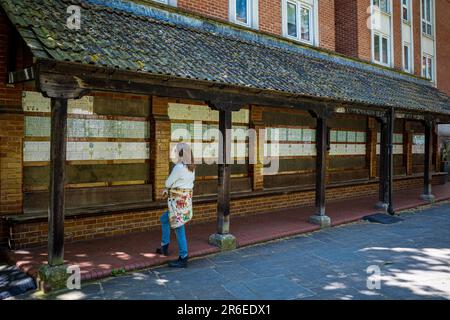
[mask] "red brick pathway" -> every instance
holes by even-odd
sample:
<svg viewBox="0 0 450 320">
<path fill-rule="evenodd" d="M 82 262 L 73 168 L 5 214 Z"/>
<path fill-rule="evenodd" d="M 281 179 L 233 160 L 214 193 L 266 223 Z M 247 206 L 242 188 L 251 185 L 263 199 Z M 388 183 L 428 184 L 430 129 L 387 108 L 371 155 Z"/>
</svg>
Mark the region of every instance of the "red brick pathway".
<svg viewBox="0 0 450 320">
<path fill-rule="evenodd" d="M 159 229 L 147 232 L 66 244 L 65 249 L 65 255 L 66 263 L 70 265 L 77 264 L 81 267 L 82 276 L 83 280 L 95 279 L 110 276 L 112 270 L 123 268 L 127 271 L 149 267 L 161 264 L 170 259 L 176 258 L 177 246 L 173 237 L 172 255 L 168 258 L 154 254 L 154 249 L 159 245 L 160 237 Z M 274 211 L 249 217 L 235 217 L 231 219 L 231 233 L 236 236 L 239 246 L 244 246 L 270 240 L 318 230 L 317 226 L 308 223 L 308 217 L 315 212 L 313 207 L 301 207 Z M 332 224 L 336 225 L 356 221 L 366 215 L 376 213 L 373 207 L 377 199 L 376 195 L 362 198 L 327 203 L 327 213 L 331 218 Z M 186 230 L 189 243 L 190 255 L 192 257 L 218 252 L 217 248 L 210 246 L 207 241 L 210 234 L 215 232 L 215 222 L 189 225 Z M 38 266 L 46 261 L 46 247 L 24 250 L 8 251 L 8 258 L 23 270 L 35 277 Z M 395 192 L 394 203 L 396 210 L 403 210 L 427 204 L 419 198 L 422 189 L 414 189 Z M 450 199 L 450 185 L 433 186 L 433 193 L 438 201 Z"/>
</svg>

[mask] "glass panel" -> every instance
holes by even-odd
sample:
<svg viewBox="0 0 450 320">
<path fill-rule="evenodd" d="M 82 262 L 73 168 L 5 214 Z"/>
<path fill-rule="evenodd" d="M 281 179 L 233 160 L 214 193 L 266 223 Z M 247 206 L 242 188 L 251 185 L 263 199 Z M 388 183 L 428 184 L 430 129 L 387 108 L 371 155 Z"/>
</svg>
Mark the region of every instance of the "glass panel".
<svg viewBox="0 0 450 320">
<path fill-rule="evenodd" d="M 288 2 L 287 5 L 287 32 L 289 36 L 297 37 L 297 7 L 295 4 Z"/>
<path fill-rule="evenodd" d="M 426 14 L 425 11 L 426 10 L 425 7 L 425 1 L 427 0 L 422 0 L 422 19 L 425 19 Z"/>
<path fill-rule="evenodd" d="M 426 0 L 426 18 L 428 22 L 431 22 L 431 0 Z"/>
<path fill-rule="evenodd" d="M 311 23 L 310 14 L 310 10 L 307 8 L 301 8 L 301 37 L 302 39 L 307 41 L 311 41 L 310 28 Z"/>
<path fill-rule="evenodd" d="M 374 37 L 374 57 L 375 61 L 381 61 L 380 56 L 380 39 L 379 35 L 375 34 Z"/>
<path fill-rule="evenodd" d="M 408 71 L 409 71 L 409 48 L 408 46 L 404 46 L 404 69 Z"/>
<path fill-rule="evenodd" d="M 243 23 L 247 24 L 248 22 L 247 15 L 248 17 L 248 1 L 246 0 L 236 0 L 236 20 Z"/>
<path fill-rule="evenodd" d="M 428 58 L 428 78 L 431 79 L 433 78 L 433 63 L 431 58 Z"/>
<path fill-rule="evenodd" d="M 382 62 L 386 64 L 389 62 L 388 59 L 388 39 L 383 37 L 382 40 L 382 50 L 383 60 Z"/>
<path fill-rule="evenodd" d="M 432 35 L 432 28 L 431 24 L 427 24 L 427 28 L 426 32 L 428 35 Z"/>
<path fill-rule="evenodd" d="M 380 0 L 380 7 L 381 11 L 383 11 L 387 13 L 389 13 L 389 1 L 387 0 Z"/>
<path fill-rule="evenodd" d="M 403 19 L 407 21 L 408 19 L 409 21 L 408 16 L 408 12 L 407 8 L 403 7 Z"/>
<path fill-rule="evenodd" d="M 423 57 L 422 60 L 422 76 L 426 77 L 426 72 L 427 68 L 426 64 L 427 66 L 427 61 L 426 57 Z"/>
</svg>

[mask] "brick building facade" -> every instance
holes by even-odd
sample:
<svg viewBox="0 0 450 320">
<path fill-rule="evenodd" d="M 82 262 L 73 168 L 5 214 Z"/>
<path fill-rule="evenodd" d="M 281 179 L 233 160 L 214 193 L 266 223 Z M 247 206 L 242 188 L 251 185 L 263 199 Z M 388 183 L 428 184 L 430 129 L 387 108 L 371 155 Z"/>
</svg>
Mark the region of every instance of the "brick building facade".
<svg viewBox="0 0 450 320">
<path fill-rule="evenodd" d="M 146 230 L 159 226 L 158 214 L 166 207 L 161 192 L 170 169 L 169 152 L 174 128 L 191 126 L 195 120 L 202 120 L 209 128 L 219 125 L 218 112 L 209 114 L 209 99 L 181 98 L 151 93 L 112 92 L 92 89 L 84 98 L 82 106 L 69 105 L 68 156 L 66 163 L 66 241 L 76 241 Z M 14 18 L 5 2 L 0 2 L 0 40 L 0 216 L 0 241 L 16 248 L 46 244 L 48 232 L 47 213 L 49 190 L 50 101 L 39 94 L 34 81 L 8 83 L 9 72 L 19 71 L 33 66 L 40 51 L 58 52 L 64 61 L 71 58 L 62 56 L 67 45 L 51 43 L 53 34 L 42 35 L 48 40 L 29 50 L 33 43 L 25 33 L 16 31 Z M 422 86 L 428 81 L 420 78 L 422 62 L 420 0 L 412 0 L 412 18 L 414 65 L 415 78 L 399 72 L 403 67 L 401 33 L 401 5 L 395 1 L 392 5 L 392 71 L 372 63 L 372 34 L 367 25 L 371 0 L 323 0 L 291 1 L 296 7 L 295 17 L 301 17 L 300 8 L 308 8 L 311 30 L 307 32 L 288 21 L 285 1 L 259 0 L 257 17 L 245 16 L 258 22 L 247 26 L 230 23 L 230 4 L 228 0 L 207 1 L 193 0 L 170 1 L 166 4 L 147 0 L 140 1 L 163 16 L 162 12 L 180 16 L 179 21 L 195 21 L 196 25 L 211 24 L 214 28 L 253 39 L 260 37 L 261 46 L 275 42 L 279 51 L 288 46 L 296 52 L 329 57 L 339 60 L 349 68 L 372 71 L 378 76 L 388 72 L 394 78 Z M 243 164 L 231 165 L 231 215 L 257 214 L 274 209 L 314 204 L 316 194 L 317 120 L 310 112 L 249 102 L 242 105 L 239 115 L 232 122 L 233 128 L 277 130 L 285 133 L 277 174 L 266 174 L 262 163 L 250 164 L 247 156 Z M 379 193 L 383 143 L 381 123 L 369 114 L 341 114 L 337 112 L 327 121 L 330 132 L 329 153 L 326 157 L 327 200 L 343 199 Z M 395 190 L 417 187 L 423 183 L 426 127 L 415 118 L 397 118 L 393 128 L 395 151 L 393 155 Z M 436 0 L 436 82 L 439 89 L 450 94 L 449 41 L 444 40 L 449 34 L 450 3 Z M 217 213 L 217 165 L 201 164 L 198 169 L 194 210 L 196 222 L 214 220 Z M 438 146 L 434 145 L 432 159 L 434 175 L 432 183 L 443 183 Z M 90 53 L 82 58 L 94 66 L 103 56 Z M 114 10 L 120 10 L 121 0 L 111 1 Z M 51 0 L 61 7 L 62 1 Z M 339 107 L 347 107 L 345 100 Z M 137 65 L 146 63 L 132 60 Z M 212 71 L 217 66 L 208 64 Z M 106 59 L 101 65 L 109 65 Z M 100 7 L 102 0 L 95 1 Z"/>
</svg>

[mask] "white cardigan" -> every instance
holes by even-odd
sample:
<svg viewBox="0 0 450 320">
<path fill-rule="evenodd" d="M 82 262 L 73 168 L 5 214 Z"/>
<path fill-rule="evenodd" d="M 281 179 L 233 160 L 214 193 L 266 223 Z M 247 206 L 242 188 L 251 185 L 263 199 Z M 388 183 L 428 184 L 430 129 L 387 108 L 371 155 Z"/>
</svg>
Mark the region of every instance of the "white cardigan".
<svg viewBox="0 0 450 320">
<path fill-rule="evenodd" d="M 173 168 L 171 173 L 167 179 L 165 185 L 167 189 L 173 188 L 188 189 L 193 189 L 194 185 L 195 177 L 195 172 L 190 172 L 187 166 L 181 163 L 177 163 Z"/>
</svg>

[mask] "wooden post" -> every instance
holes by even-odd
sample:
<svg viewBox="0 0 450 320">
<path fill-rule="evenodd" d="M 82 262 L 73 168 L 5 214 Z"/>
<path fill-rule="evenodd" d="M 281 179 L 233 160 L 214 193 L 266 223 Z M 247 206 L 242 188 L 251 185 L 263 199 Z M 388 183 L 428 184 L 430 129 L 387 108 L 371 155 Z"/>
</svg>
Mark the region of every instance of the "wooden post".
<svg viewBox="0 0 450 320">
<path fill-rule="evenodd" d="M 388 208 L 388 196 L 387 191 L 388 193 L 387 186 L 388 182 L 387 178 L 388 178 L 387 172 L 389 168 L 387 167 L 388 155 L 388 121 L 387 117 L 380 119 L 381 128 L 380 133 L 380 150 L 379 173 L 379 199 L 375 207 L 381 211 L 386 212 Z"/>
<path fill-rule="evenodd" d="M 51 98 L 51 130 L 50 153 L 50 185 L 49 190 L 50 194 L 49 199 L 48 217 L 49 221 L 48 240 L 48 264 L 53 267 L 64 264 L 64 215 L 65 193 L 64 185 L 65 179 L 66 143 L 67 119 L 67 99 L 59 98 Z"/>
<path fill-rule="evenodd" d="M 219 110 L 219 128 L 222 138 L 219 144 L 219 153 L 218 176 L 218 192 L 217 215 L 218 234 L 228 234 L 229 232 L 230 197 L 231 173 L 229 164 L 231 157 L 231 136 L 230 131 L 232 126 L 231 111 L 223 110 Z"/>
<path fill-rule="evenodd" d="M 239 106 L 227 103 L 218 103 L 216 104 L 210 104 L 210 107 L 219 111 L 219 130 L 221 134 L 221 138 L 219 142 L 218 184 L 217 211 L 217 233 L 213 234 L 209 237 L 209 243 L 218 247 L 223 251 L 228 250 L 236 249 L 236 239 L 233 235 L 229 233 L 230 229 L 230 203 L 231 169 L 230 164 L 232 159 L 231 156 L 231 140 L 232 118 L 232 111 L 237 111 L 241 107 Z"/>
<path fill-rule="evenodd" d="M 388 148 L 386 165 L 388 169 L 387 172 L 388 179 L 387 180 L 387 192 L 388 206 L 387 210 L 389 214 L 393 215 L 395 214 L 393 201 L 394 179 L 394 163 L 393 158 L 394 160 L 393 149 L 393 141 L 395 121 L 395 113 L 392 107 L 388 115 L 388 129 L 387 142 Z"/>
<path fill-rule="evenodd" d="M 434 196 L 432 195 L 431 178 L 432 155 L 433 131 L 433 125 L 431 121 L 424 121 L 425 129 L 425 144 L 424 167 L 424 191 L 422 195 L 421 194 L 421 199 L 430 202 L 434 202 Z"/>
<path fill-rule="evenodd" d="M 406 175 L 409 176 L 413 174 L 413 157 L 412 150 L 413 136 L 413 132 L 410 127 L 410 123 L 407 121 L 405 121 L 405 128 L 404 151 L 405 163 L 406 171 Z"/>
<path fill-rule="evenodd" d="M 325 202 L 326 194 L 326 171 L 327 147 L 328 136 L 327 119 L 326 117 L 317 117 L 316 136 L 316 148 L 317 152 L 316 159 L 316 180 L 315 201 L 316 211 L 315 215 L 310 217 L 310 221 L 311 223 L 320 225 L 322 227 L 329 227 L 331 224 L 331 220 L 326 214 Z"/>
<path fill-rule="evenodd" d="M 369 169 L 369 178 L 374 180 L 377 176 L 377 134 L 376 121 L 374 118 L 368 117 L 368 123 L 367 140 L 366 144 L 367 154 L 367 161 Z"/>
</svg>

